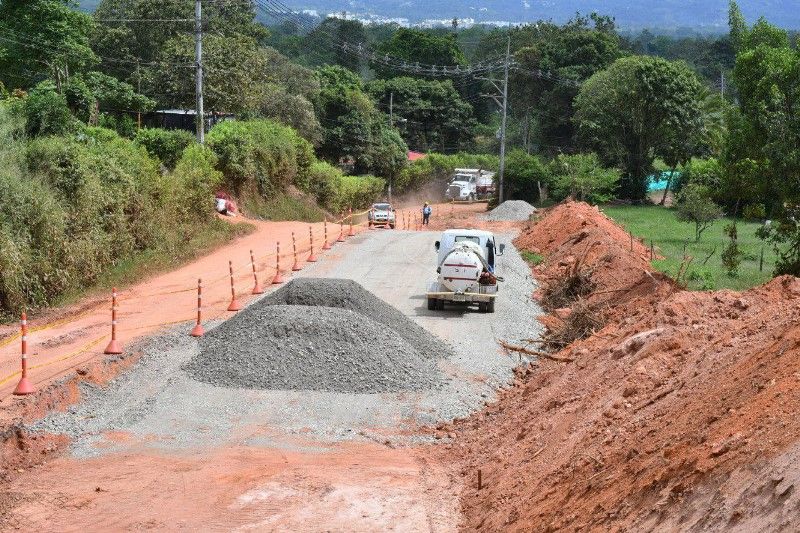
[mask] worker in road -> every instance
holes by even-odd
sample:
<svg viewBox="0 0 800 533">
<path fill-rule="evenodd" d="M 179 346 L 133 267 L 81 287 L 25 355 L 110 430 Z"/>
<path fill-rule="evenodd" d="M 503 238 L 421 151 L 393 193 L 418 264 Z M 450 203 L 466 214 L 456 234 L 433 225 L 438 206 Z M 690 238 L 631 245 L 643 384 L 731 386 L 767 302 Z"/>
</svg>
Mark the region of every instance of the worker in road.
<svg viewBox="0 0 800 533">
<path fill-rule="evenodd" d="M 425 203 L 422 210 L 423 225 L 428 225 L 429 223 L 429 219 L 432 212 L 432 210 L 430 206 L 426 201 Z"/>
</svg>

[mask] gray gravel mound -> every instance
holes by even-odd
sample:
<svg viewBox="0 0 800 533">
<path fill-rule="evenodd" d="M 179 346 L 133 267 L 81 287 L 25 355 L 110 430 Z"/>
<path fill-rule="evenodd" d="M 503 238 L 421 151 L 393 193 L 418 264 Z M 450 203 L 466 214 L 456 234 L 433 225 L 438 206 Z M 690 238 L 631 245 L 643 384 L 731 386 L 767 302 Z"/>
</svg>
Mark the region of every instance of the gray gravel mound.
<svg viewBox="0 0 800 533">
<path fill-rule="evenodd" d="M 492 221 L 521 221 L 528 220 L 531 215 L 536 212 L 536 208 L 527 202 L 520 200 L 508 200 L 499 205 L 494 209 L 483 216 L 484 219 Z"/>
<path fill-rule="evenodd" d="M 392 330 L 403 338 L 423 356 L 429 358 L 443 358 L 453 355 L 452 348 L 415 323 L 405 315 L 370 292 L 353 280 L 332 278 L 296 278 L 255 305 L 273 305 L 280 304 L 333 307 L 352 310 Z"/>
<path fill-rule="evenodd" d="M 247 308 L 203 337 L 200 344 L 200 352 L 183 367 L 196 380 L 217 386 L 277 390 L 306 390 L 357 393 L 378 393 L 432 389 L 438 384 L 439 374 L 434 360 L 423 356 L 400 335 L 371 319 L 352 310 L 332 307 L 312 307 L 300 305 L 255 305 Z"/>
</svg>

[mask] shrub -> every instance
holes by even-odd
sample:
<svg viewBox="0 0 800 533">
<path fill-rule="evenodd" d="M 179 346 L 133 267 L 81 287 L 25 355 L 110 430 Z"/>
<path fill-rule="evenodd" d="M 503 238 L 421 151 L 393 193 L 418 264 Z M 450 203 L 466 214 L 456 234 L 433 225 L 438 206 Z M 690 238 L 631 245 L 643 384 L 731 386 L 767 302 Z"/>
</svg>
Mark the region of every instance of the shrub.
<svg viewBox="0 0 800 533">
<path fill-rule="evenodd" d="M 339 213 L 345 212 L 348 208 L 358 209 L 362 209 L 368 206 L 383 194 L 385 184 L 385 180 L 372 176 L 346 176 L 342 175 L 334 183 L 332 196 L 326 205 L 330 210 Z"/>
<path fill-rule="evenodd" d="M 219 169 L 223 172 L 225 183 L 241 196 L 243 192 L 257 192 L 266 197 L 275 192 L 285 190 L 287 186 L 297 182 L 302 185 L 307 178 L 308 170 L 312 162 L 310 143 L 298 135 L 293 129 L 268 120 L 254 120 L 250 121 L 229 121 L 219 124 L 212 129 L 207 137 L 207 145 L 217 156 Z"/>
<path fill-rule="evenodd" d="M 504 199 L 520 199 L 533 203 L 540 201 L 540 196 L 544 195 L 544 188 L 549 179 L 549 171 L 538 156 L 527 154 L 524 150 L 517 149 L 510 152 L 506 160 L 506 167 L 504 179 Z"/>
<path fill-rule="evenodd" d="M 734 277 L 738 276 L 739 269 L 742 259 L 742 254 L 738 246 L 738 234 L 735 222 L 725 226 L 724 233 L 730 238 L 721 255 L 722 264 L 725 268 L 727 273 L 730 277 Z"/>
<path fill-rule="evenodd" d="M 748 204 L 743 208 L 742 215 L 745 220 L 749 220 L 753 221 L 760 220 L 764 220 L 766 217 L 766 210 L 764 204 Z"/>
<path fill-rule="evenodd" d="M 71 114 L 65 97 L 57 93 L 54 85 L 50 82 L 42 82 L 31 91 L 25 100 L 24 111 L 26 122 L 26 133 L 31 136 L 58 135 L 64 134 L 75 129 L 76 122 Z"/>
<path fill-rule="evenodd" d="M 676 215 L 679 221 L 695 223 L 695 240 L 698 242 L 703 231 L 713 224 L 714 221 L 722 216 L 722 210 L 711 198 L 711 194 L 708 188 L 702 185 L 692 183 L 686 186 L 678 197 L 678 202 Z"/>
<path fill-rule="evenodd" d="M 175 205 L 180 211 L 183 220 L 209 220 L 214 217 L 213 204 L 213 197 L 223 178 L 222 173 L 216 170 L 217 158 L 211 150 L 198 144 L 192 144 L 185 149 L 172 174 L 171 183 Z"/>
<path fill-rule="evenodd" d="M 563 199 L 568 196 L 577 200 L 586 201 L 594 204 L 607 202 L 613 198 L 613 193 L 620 179 L 620 172 L 615 169 L 603 168 L 596 154 L 591 154 L 560 155 L 551 162 L 550 169 L 552 174 L 553 194 L 556 199 Z"/>
<path fill-rule="evenodd" d="M 757 236 L 773 246 L 774 251 L 778 257 L 776 263 L 774 271 L 775 276 L 787 274 L 796 276 L 800 276 L 800 221 L 800 206 L 792 205 L 786 205 L 785 211 L 775 224 L 765 225 L 757 230 Z"/>
<path fill-rule="evenodd" d="M 136 143 L 144 147 L 151 156 L 160 160 L 167 168 L 174 169 L 178 161 L 186 148 L 195 142 L 195 137 L 190 132 L 182 130 L 167 130 L 159 128 L 145 128 L 136 132 L 134 139 Z"/>
<path fill-rule="evenodd" d="M 41 137 L 25 142 L 16 137 L 19 123 L 11 106 L 3 104 L 0 108 L 0 216 L 0 313 L 17 312 L 22 309 L 52 304 L 61 294 L 91 285 L 105 272 L 143 251 L 158 250 L 172 252 L 196 236 L 202 236 L 210 226 L 206 222 L 213 219 L 212 194 L 222 175 L 214 168 L 216 161 L 212 151 L 194 145 L 185 151 L 172 174 L 162 175 L 155 160 L 139 145 L 103 128 L 85 128 L 80 135 Z"/>
</svg>

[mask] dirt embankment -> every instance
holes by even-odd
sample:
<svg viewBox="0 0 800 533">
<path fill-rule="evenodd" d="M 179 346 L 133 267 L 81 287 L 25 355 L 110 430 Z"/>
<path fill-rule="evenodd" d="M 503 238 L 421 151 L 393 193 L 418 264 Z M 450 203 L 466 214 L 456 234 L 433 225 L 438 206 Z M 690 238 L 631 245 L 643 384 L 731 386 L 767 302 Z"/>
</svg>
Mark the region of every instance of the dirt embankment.
<svg viewBox="0 0 800 533">
<path fill-rule="evenodd" d="M 799 417 L 800 395 L 800 280 L 786 276 L 749 291 L 698 293 L 682 291 L 668 280 L 650 271 L 647 250 L 635 242 L 632 249 L 627 233 L 588 205 L 573 203 L 554 208 L 519 238 L 518 246 L 538 251 L 547 258 L 535 273 L 548 284 L 556 283 L 577 261 L 591 280 L 592 292 L 584 296 L 591 307 L 603 312 L 603 326 L 590 337 L 572 343 L 555 355 L 568 363 L 543 359 L 520 371 L 517 386 L 484 411 L 440 431 L 456 435 L 445 452 L 449 461 L 458 461 L 466 483 L 462 498 L 466 529 L 497 530 L 766 530 L 796 529 L 800 523 Z M 482 472 L 483 489 L 477 490 L 477 470 Z"/>
</svg>

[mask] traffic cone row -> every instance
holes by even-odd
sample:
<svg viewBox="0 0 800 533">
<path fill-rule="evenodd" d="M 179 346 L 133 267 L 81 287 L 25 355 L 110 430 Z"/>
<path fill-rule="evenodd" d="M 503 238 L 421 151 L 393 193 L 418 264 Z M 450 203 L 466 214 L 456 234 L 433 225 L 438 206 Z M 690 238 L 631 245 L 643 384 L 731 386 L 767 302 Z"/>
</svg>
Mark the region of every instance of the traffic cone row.
<svg viewBox="0 0 800 533">
<path fill-rule="evenodd" d="M 19 396 L 33 394 L 35 390 L 28 376 L 28 326 L 26 313 L 22 313 L 20 325 L 21 329 L 21 371 L 20 379 L 12 394 Z M 104 350 L 105 354 L 119 355 L 123 353 L 123 348 L 117 337 L 117 313 L 118 309 L 117 300 L 118 295 L 117 289 L 113 287 L 111 302 L 111 340 Z M 344 217 L 340 222 L 340 234 L 334 241 L 328 240 L 327 219 L 324 223 L 324 239 L 321 250 L 330 250 L 335 242 L 345 242 L 345 236 L 354 236 L 352 208 L 348 212 L 350 231 L 345 235 L 344 227 Z M 205 333 L 202 323 L 202 279 L 197 279 L 197 312 L 195 325 L 189 334 L 194 337 L 202 337 Z M 235 285 L 233 262 L 229 260 L 229 272 L 231 291 L 231 300 L 226 310 L 233 312 L 241 310 L 242 306 L 237 297 Z M 255 295 L 264 294 L 264 289 L 259 280 L 254 252 L 250 250 L 251 262 L 254 284 L 251 294 Z M 281 270 L 280 259 L 280 242 L 276 246 L 276 273 L 270 284 L 281 284 L 285 281 Z M 310 251 L 306 262 L 312 263 L 318 261 L 314 248 L 313 228 L 309 225 L 309 235 Z M 298 271 L 303 268 L 298 260 L 295 234 L 292 232 L 292 242 L 294 262 L 291 271 Z"/>
</svg>

